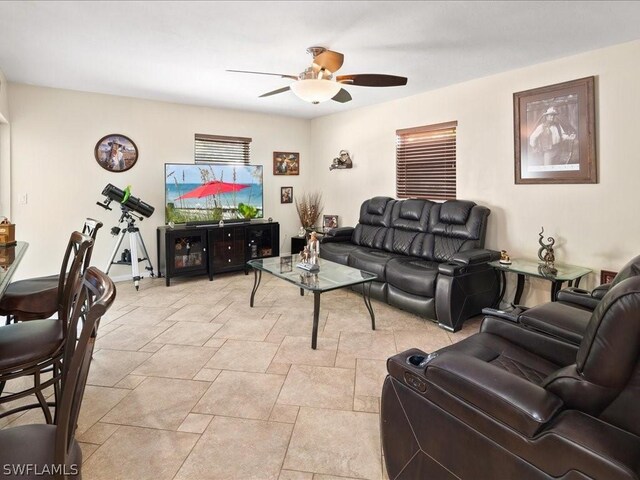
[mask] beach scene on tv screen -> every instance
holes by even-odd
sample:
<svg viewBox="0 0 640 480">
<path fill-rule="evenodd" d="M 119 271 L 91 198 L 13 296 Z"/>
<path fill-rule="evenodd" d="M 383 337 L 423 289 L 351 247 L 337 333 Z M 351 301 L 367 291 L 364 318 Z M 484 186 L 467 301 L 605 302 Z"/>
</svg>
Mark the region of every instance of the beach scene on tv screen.
<svg viewBox="0 0 640 480">
<path fill-rule="evenodd" d="M 262 166 L 253 165 L 187 164 L 165 164 L 165 219 L 167 223 L 208 222 L 218 222 L 222 220 L 242 220 L 263 217 L 263 199 Z"/>
</svg>

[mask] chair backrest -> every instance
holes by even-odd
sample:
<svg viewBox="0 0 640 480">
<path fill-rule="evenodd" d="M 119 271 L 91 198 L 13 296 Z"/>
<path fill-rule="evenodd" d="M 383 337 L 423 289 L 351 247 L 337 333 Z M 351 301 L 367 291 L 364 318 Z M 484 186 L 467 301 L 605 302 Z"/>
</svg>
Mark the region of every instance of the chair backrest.
<svg viewBox="0 0 640 480">
<path fill-rule="evenodd" d="M 99 230 L 104 224 L 98 220 L 87 218 L 84 223 L 83 228 L 81 233 L 88 236 L 92 239 L 94 243 L 88 250 L 85 256 L 83 271 L 87 269 L 90 265 L 93 247 Z"/>
<path fill-rule="evenodd" d="M 633 276 L 640 275 L 640 254 L 632 259 L 626 264 L 622 268 L 616 275 L 612 281 L 611 284 L 612 287 L 616 285 L 622 281 Z"/>
<path fill-rule="evenodd" d="M 543 384 L 547 389 L 560 396 L 568 407 L 580 410 L 595 416 L 603 415 L 609 418 L 616 418 L 620 427 L 631 431 L 635 430 L 640 435 L 640 412 L 636 405 L 640 402 L 640 276 L 634 276 L 622 281 L 610 289 L 594 311 L 578 351 L 575 365 L 565 367 L 547 378 Z M 634 398 L 636 403 L 634 409 L 628 409 L 622 414 L 622 405 L 628 405 L 629 398 Z M 626 398 L 623 402 L 619 404 L 619 398 Z"/>
<path fill-rule="evenodd" d="M 62 322 L 63 332 L 66 336 L 69 317 L 68 316 L 74 300 L 73 295 L 74 282 L 82 275 L 84 268 L 87 251 L 93 246 L 93 241 L 90 237 L 79 232 L 72 232 L 65 253 L 58 280 L 58 317 Z"/>
<path fill-rule="evenodd" d="M 361 206 L 359 221 L 354 230 L 352 238 L 352 242 L 357 245 L 378 249 L 382 249 L 384 240 L 388 229 L 391 225 L 391 218 L 392 208 L 395 202 L 391 197 L 374 197 L 364 202 Z"/>
<path fill-rule="evenodd" d="M 88 374 L 100 319 L 110 307 L 116 297 L 116 289 L 111 279 L 105 274 L 95 267 L 89 267 L 84 275 L 76 276 L 73 282 L 73 295 L 75 299 L 69 313 L 71 331 L 76 331 L 81 320 L 82 327 L 78 341 L 66 341 L 65 346 L 62 370 L 62 395 L 56 417 L 55 463 L 59 465 L 66 465 L 70 454 Z"/>
</svg>

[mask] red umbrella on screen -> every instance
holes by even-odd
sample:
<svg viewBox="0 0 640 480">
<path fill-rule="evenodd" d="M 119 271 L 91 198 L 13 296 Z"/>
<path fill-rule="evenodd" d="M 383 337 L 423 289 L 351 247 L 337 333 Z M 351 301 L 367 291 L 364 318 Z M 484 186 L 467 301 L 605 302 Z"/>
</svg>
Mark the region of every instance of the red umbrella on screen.
<svg viewBox="0 0 640 480">
<path fill-rule="evenodd" d="M 180 196 L 175 200 L 190 198 L 200 198 L 213 195 L 238 191 L 251 186 L 246 184 L 228 183 L 215 180 L 204 184 L 185 194 Z"/>
</svg>

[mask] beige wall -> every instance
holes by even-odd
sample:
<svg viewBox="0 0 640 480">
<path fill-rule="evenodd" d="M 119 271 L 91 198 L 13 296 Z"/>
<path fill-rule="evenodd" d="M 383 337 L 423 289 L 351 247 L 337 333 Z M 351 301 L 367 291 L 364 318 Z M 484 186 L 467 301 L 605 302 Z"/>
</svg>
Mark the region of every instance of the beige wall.
<svg viewBox="0 0 640 480">
<path fill-rule="evenodd" d="M 8 83 L 2 71 L 0 71 L 0 217 L 11 217 L 10 204 L 10 128 L 8 121 L 9 119 Z"/>
<path fill-rule="evenodd" d="M 640 156 L 637 144 L 638 113 L 640 109 L 640 61 L 640 42 L 634 42 L 472 81 L 379 105 L 312 120 L 312 149 L 316 164 L 315 180 L 325 188 L 326 212 L 340 215 L 342 226 L 356 223 L 360 202 L 374 195 L 395 196 L 395 129 L 458 120 L 458 198 L 472 200 L 492 208 L 486 246 L 496 249 L 506 249 L 515 257 L 536 257 L 540 227 L 557 239 L 556 259 L 563 262 L 587 266 L 594 269 L 618 269 L 631 257 L 640 253 L 640 215 L 638 205 L 638 188 L 640 176 Z M 513 111 L 512 93 L 592 75 L 596 76 L 597 145 L 599 164 L 599 183 L 588 185 L 514 185 Z M 548 299 L 548 282 L 535 281 L 526 287 L 524 301 L 530 305 Z M 342 148 L 350 150 L 354 163 L 354 169 L 329 171 L 329 164 Z M 593 286 L 600 279 L 597 271 L 583 285 Z M 357 87 L 352 87 L 352 95 L 358 95 Z"/>
<path fill-rule="evenodd" d="M 132 194 L 155 206 L 156 210 L 152 217 L 139 223 L 143 237 L 156 268 L 156 227 L 164 224 L 164 162 L 193 163 L 194 132 L 252 137 L 252 164 L 264 164 L 264 217 L 272 217 L 281 224 L 281 243 L 285 251 L 289 251 L 289 237 L 299 226 L 294 204 L 280 205 L 280 186 L 290 185 L 294 186 L 294 195 L 301 192 L 310 178 L 310 124 L 307 120 L 182 105 L 71 91 L 10 84 L 12 155 L 12 192 L 13 219 L 17 226 L 17 235 L 31 245 L 18 271 L 20 278 L 56 272 L 59 267 L 69 233 L 81 227 L 85 217 L 92 216 L 103 221 L 106 227 L 99 236 L 94 252 L 94 263 L 103 269 L 115 243 L 108 230 L 117 223 L 119 211 L 108 212 L 96 205 L 106 184 L 111 183 L 121 188 L 132 184 Z M 105 171 L 95 162 L 93 153 L 96 142 L 108 133 L 121 133 L 130 137 L 139 147 L 138 163 L 128 172 L 116 173 Z M 295 151 L 301 154 L 301 176 L 274 177 L 272 173 L 272 151 Z M 116 265 L 111 272 L 113 277 L 131 278 L 130 268 Z M 20 198 L 26 194 L 29 202 L 25 205 L 20 203 Z"/>
</svg>

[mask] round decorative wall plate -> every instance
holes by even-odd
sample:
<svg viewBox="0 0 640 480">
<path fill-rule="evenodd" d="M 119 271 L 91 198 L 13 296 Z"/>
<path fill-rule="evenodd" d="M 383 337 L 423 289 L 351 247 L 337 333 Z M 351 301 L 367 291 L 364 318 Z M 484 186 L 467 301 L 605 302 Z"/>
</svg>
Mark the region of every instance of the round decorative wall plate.
<svg viewBox="0 0 640 480">
<path fill-rule="evenodd" d="M 94 155 L 97 162 L 103 169 L 113 172 L 122 172 L 128 170 L 134 166 L 138 158 L 138 150 L 136 145 L 131 139 L 124 135 L 118 134 L 111 134 L 105 136 L 98 141 L 94 150 Z"/>
</svg>

